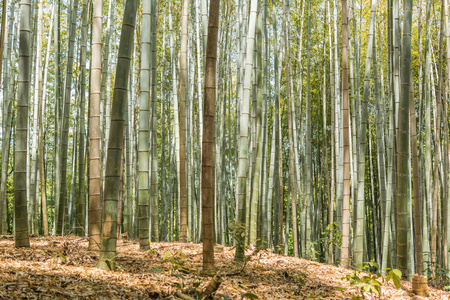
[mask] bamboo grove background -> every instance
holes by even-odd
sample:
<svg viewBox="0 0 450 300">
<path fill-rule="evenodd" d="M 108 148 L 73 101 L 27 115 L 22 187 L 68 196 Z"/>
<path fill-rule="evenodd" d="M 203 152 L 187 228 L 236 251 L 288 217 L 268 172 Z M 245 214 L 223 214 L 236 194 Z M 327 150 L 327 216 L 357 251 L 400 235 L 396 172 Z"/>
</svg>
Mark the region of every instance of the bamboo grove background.
<svg viewBox="0 0 450 300">
<path fill-rule="evenodd" d="M 214 130 L 214 203 L 215 239 L 217 243 L 237 246 L 236 257 L 242 256 L 244 243 L 271 248 L 277 252 L 326 262 L 359 265 L 374 259 L 381 268 L 398 267 L 404 274 L 423 273 L 439 265 L 448 269 L 448 226 L 449 177 L 448 115 L 450 44 L 448 1 L 406 0 L 402 4 L 397 0 L 293 1 L 221 0 L 216 79 L 215 122 L 207 125 Z M 111 111 L 115 81 L 124 79 L 115 76 L 125 2 L 119 1 L 31 1 L 25 10 L 26 1 L 4 0 L 2 11 L 1 132 L 0 232 L 19 234 L 26 226 L 31 234 L 68 234 L 89 235 L 94 249 L 98 246 L 106 172 L 107 148 L 113 116 Z M 201 241 L 201 202 L 204 71 L 208 16 L 206 0 L 160 1 L 152 0 L 139 3 L 128 82 L 124 90 L 125 126 L 123 137 L 117 137 L 125 149 L 114 167 L 120 170 L 120 195 L 117 214 L 119 232 L 141 239 L 141 249 L 148 247 L 148 241 Z M 26 176 L 20 203 L 14 200 L 13 177 Z M 21 81 L 19 69 L 29 71 L 30 82 Z M 29 44 L 19 44 L 19 34 L 27 31 Z M 21 218 L 14 217 L 13 208 L 22 212 Z M 22 92 L 21 83 L 29 89 L 28 96 Z M 22 56 L 27 58 L 27 64 L 19 62 Z"/>
</svg>

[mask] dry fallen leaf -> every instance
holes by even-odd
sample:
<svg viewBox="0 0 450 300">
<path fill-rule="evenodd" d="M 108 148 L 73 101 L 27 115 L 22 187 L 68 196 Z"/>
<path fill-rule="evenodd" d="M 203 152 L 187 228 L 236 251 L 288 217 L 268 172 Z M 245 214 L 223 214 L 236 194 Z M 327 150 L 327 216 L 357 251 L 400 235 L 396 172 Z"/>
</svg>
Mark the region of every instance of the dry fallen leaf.
<svg viewBox="0 0 450 300">
<path fill-rule="evenodd" d="M 212 278 L 198 272 L 202 263 L 202 245 L 189 243 L 151 243 L 151 251 L 140 252 L 138 242 L 130 239 L 118 241 L 116 262 L 117 268 L 113 273 L 96 267 L 98 253 L 89 251 L 87 239 L 73 236 L 59 237 L 31 237 L 31 248 L 14 248 L 14 236 L 0 236 L 0 299 L 23 298 L 58 299 L 176 299 L 175 292 L 179 291 L 192 296 L 195 289 L 202 291 Z M 256 251 L 252 248 L 245 254 L 252 256 L 241 273 L 242 266 L 234 263 L 234 247 L 223 247 L 223 251 L 215 255 L 217 271 L 224 279 L 216 293 L 228 296 L 232 299 L 241 299 L 243 294 L 250 293 L 261 299 L 350 299 L 354 296 L 359 296 L 359 291 L 341 278 L 352 272 L 351 270 L 296 258 L 274 254 L 272 251 Z M 382 289 L 382 299 L 412 299 L 407 291 L 395 289 L 392 283 L 384 283 Z M 450 299 L 450 293 L 430 288 L 431 299 Z M 379 299 L 373 294 L 366 294 L 366 299 Z M 410 282 L 403 282 L 405 289 L 411 289 Z"/>
</svg>

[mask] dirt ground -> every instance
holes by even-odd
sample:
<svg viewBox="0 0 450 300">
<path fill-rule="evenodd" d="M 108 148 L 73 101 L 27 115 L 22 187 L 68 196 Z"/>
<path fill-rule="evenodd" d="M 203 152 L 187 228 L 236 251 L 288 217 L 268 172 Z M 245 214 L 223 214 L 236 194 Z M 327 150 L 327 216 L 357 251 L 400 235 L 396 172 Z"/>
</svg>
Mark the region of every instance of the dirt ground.
<svg viewBox="0 0 450 300">
<path fill-rule="evenodd" d="M 88 251 L 88 239 L 73 236 L 57 237 L 31 237 L 31 248 L 14 248 L 14 236 L 0 236 L 0 299 L 181 299 L 174 294 L 180 292 L 196 299 L 196 291 L 203 292 L 213 275 L 200 273 L 202 256 L 202 245 L 189 243 L 150 243 L 150 251 L 140 252 L 138 242 L 134 240 L 119 240 L 117 246 L 116 271 L 107 271 L 97 268 L 98 252 Z M 350 299 L 361 296 L 360 292 L 347 281 L 341 278 L 354 271 L 320 263 L 275 254 L 270 251 L 247 251 L 249 259 L 244 268 L 234 262 L 234 247 L 218 247 L 215 256 L 216 272 L 223 280 L 215 295 L 215 299 L 262 299 Z M 409 292 L 411 284 L 405 281 L 402 289 L 395 289 L 393 282 L 383 283 L 381 291 L 381 299 L 420 299 Z M 430 288 L 430 299 L 450 299 L 450 293 Z M 375 294 L 365 293 L 366 299 L 379 299 Z"/>
</svg>

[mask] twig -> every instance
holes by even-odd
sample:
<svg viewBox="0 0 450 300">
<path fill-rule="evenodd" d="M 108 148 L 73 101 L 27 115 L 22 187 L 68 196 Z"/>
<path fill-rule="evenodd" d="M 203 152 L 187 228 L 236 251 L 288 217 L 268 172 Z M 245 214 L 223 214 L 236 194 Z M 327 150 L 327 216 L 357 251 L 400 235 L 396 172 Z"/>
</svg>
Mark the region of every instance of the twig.
<svg viewBox="0 0 450 300">
<path fill-rule="evenodd" d="M 214 292 L 216 292 L 223 280 L 220 276 L 216 275 L 215 275 L 210 282 L 206 288 L 203 294 L 202 300 L 205 299 L 209 298 Z"/>
<path fill-rule="evenodd" d="M 175 296 L 176 296 L 182 299 L 187 300 L 195 300 L 195 299 L 178 291 L 176 293 L 175 291 Z"/>
<path fill-rule="evenodd" d="M 73 230 L 75 228 L 81 228 L 85 235 L 84 236 L 84 237 L 88 237 L 89 239 L 89 235 L 83 227 L 82 225 L 77 222 L 78 226 L 71 229 Z M 96 239 L 92 239 L 98 247 L 99 250 L 101 248 L 100 244 L 96 241 L 94 240 Z"/>
<path fill-rule="evenodd" d="M 223 274 L 223 276 L 233 276 L 240 275 L 243 271 L 246 266 L 246 265 L 249 260 L 249 259 L 246 258 L 248 257 L 244 257 L 244 263 L 242 267 L 238 272 Z"/>
</svg>

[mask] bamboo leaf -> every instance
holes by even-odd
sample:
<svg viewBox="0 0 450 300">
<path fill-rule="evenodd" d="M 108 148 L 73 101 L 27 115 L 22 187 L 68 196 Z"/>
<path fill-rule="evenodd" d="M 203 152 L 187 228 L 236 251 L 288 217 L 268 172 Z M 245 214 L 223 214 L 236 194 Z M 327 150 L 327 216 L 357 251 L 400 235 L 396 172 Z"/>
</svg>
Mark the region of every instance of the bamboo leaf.
<svg viewBox="0 0 450 300">
<path fill-rule="evenodd" d="M 393 269 L 395 270 L 392 270 L 393 274 L 399 278 L 401 278 L 402 274 L 403 273 L 399 270 L 397 269 Z"/>
<path fill-rule="evenodd" d="M 258 299 L 258 298 L 259 297 L 254 294 L 250 293 L 246 293 L 242 296 L 246 297 L 251 300 Z"/>
<path fill-rule="evenodd" d="M 183 280 L 185 280 L 185 277 L 183 275 L 179 274 L 173 274 L 173 276 L 179 278 Z"/>
<path fill-rule="evenodd" d="M 152 269 L 153 272 L 158 273 L 164 273 L 164 271 L 160 269 L 156 268 Z"/>
</svg>

